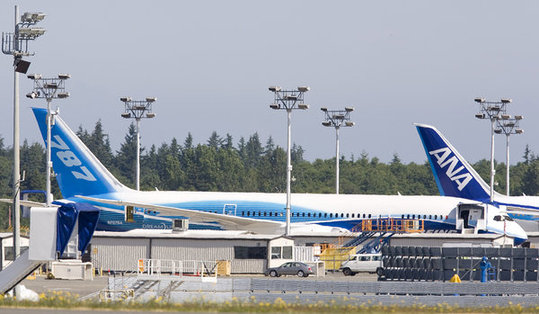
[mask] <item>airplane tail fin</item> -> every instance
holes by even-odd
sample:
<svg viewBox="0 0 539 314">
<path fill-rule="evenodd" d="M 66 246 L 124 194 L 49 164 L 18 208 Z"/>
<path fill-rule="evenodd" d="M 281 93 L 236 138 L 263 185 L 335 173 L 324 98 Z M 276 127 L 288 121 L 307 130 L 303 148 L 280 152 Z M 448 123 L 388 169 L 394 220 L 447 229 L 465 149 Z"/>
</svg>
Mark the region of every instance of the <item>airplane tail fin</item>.
<svg viewBox="0 0 539 314">
<path fill-rule="evenodd" d="M 96 195 L 120 191 L 129 189 L 115 178 L 76 135 L 59 116 L 56 115 L 51 130 L 51 158 L 55 174 L 63 197 L 67 198 L 79 195 Z M 32 108 L 46 146 L 47 124 L 47 110 L 40 108 Z"/>
<path fill-rule="evenodd" d="M 462 156 L 458 152 L 451 144 L 435 127 L 421 124 L 415 124 L 424 148 L 439 190 L 441 195 L 457 197 L 480 201 L 485 201 L 489 200 L 490 190 L 488 185 Z"/>
</svg>

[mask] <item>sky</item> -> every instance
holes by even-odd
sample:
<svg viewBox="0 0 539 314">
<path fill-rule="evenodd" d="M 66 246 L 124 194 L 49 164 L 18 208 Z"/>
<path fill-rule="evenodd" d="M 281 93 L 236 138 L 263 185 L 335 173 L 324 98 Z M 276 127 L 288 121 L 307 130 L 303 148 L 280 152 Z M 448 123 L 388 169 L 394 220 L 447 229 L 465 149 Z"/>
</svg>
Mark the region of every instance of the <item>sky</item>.
<svg viewBox="0 0 539 314">
<path fill-rule="evenodd" d="M 477 96 L 492 100 L 512 98 L 508 113 L 524 115 L 521 126 L 526 133 L 511 137 L 511 164 L 520 161 L 527 143 L 538 154 L 539 83 L 539 1 L 270 1 L 83 1 L 6 1 L 0 3 L 0 31 L 13 32 L 14 5 L 18 4 L 20 12 L 39 11 L 48 15 L 39 25 L 48 32 L 29 45 L 36 55 L 26 59 L 32 62 L 29 72 L 49 77 L 68 72 L 73 76 L 65 85 L 72 97 L 52 102 L 54 107 L 59 106 L 62 118 L 75 130 L 80 126 L 90 131 L 100 119 L 114 149 L 118 151 L 131 121 L 119 117 L 125 107 L 119 97 L 130 96 L 134 99 L 158 97 L 153 107 L 157 118 L 141 121 L 142 146 L 168 144 L 174 136 L 181 144 L 191 131 L 195 143 L 205 143 L 214 130 L 221 136 L 231 134 L 236 142 L 257 132 L 264 143 L 270 135 L 280 147 L 286 147 L 286 113 L 269 109 L 274 95 L 267 88 L 275 84 L 289 90 L 306 84 L 312 89 L 304 96 L 310 110 L 292 112 L 292 141 L 304 148 L 306 160 L 333 158 L 335 154 L 335 130 L 321 126 L 324 116 L 319 108 L 340 109 L 350 105 L 356 108 L 351 116 L 356 126 L 340 130 L 341 153 L 348 159 L 364 152 L 387 163 L 397 154 L 403 162 L 424 163 L 426 157 L 413 123 L 427 123 L 439 128 L 465 158 L 472 162 L 490 158 L 490 129 L 488 121 L 474 118 L 480 107 L 473 101 Z M 11 57 L 5 55 L 0 58 L 0 92 L 4 114 L 0 124 L 0 135 L 8 146 L 12 145 L 13 76 Z M 29 107 L 46 105 L 45 100 L 31 100 L 23 96 L 32 90 L 32 82 L 21 74 L 21 139 L 42 142 Z M 496 137 L 496 160 L 505 161 L 505 135 Z"/>
</svg>

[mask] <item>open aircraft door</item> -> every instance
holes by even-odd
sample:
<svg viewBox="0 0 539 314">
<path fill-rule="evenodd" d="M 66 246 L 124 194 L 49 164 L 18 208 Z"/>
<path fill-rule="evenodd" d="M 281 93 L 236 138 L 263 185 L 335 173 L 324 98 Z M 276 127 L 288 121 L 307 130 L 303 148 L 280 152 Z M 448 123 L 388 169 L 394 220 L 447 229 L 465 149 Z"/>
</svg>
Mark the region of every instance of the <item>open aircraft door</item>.
<svg viewBox="0 0 539 314">
<path fill-rule="evenodd" d="M 482 203 L 462 203 L 458 205 L 457 211 L 456 228 L 458 230 L 462 230 L 463 234 L 467 230 L 473 230 L 474 234 L 479 230 L 486 230 L 486 207 L 489 205 Z"/>
</svg>

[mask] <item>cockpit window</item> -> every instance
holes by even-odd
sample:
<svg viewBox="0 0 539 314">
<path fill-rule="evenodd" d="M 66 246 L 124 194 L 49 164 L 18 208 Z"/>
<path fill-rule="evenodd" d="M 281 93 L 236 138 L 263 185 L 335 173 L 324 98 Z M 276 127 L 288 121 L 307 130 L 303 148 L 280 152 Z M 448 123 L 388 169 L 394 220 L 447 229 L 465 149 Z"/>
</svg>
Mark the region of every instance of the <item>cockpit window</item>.
<svg viewBox="0 0 539 314">
<path fill-rule="evenodd" d="M 506 215 L 504 215 L 505 220 L 508 221 L 514 221 L 512 218 Z"/>
</svg>

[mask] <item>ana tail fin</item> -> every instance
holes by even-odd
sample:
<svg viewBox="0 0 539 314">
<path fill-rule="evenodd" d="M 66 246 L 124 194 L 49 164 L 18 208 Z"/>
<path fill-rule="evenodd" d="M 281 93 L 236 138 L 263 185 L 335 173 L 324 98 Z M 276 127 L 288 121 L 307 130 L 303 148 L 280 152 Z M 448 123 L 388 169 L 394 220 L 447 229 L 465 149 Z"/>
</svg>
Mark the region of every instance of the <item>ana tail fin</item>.
<svg viewBox="0 0 539 314">
<path fill-rule="evenodd" d="M 458 152 L 450 143 L 435 127 L 421 124 L 415 124 L 422 142 L 434 176 L 441 195 L 459 197 L 479 201 L 485 201 L 489 199 L 489 187 L 486 183 L 464 158 Z"/>
<path fill-rule="evenodd" d="M 59 116 L 56 115 L 51 130 L 51 158 L 55 174 L 63 197 L 68 198 L 77 195 L 96 195 L 120 191 L 128 189 L 115 178 L 76 135 Z M 32 108 L 46 146 L 47 125 L 46 121 L 47 117 L 47 110 L 39 108 Z"/>
</svg>

